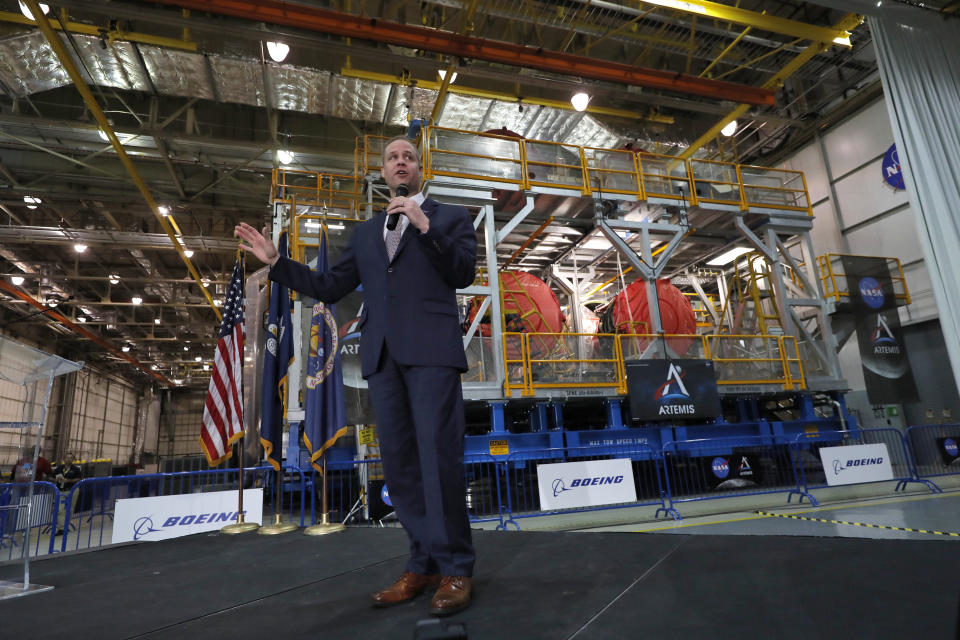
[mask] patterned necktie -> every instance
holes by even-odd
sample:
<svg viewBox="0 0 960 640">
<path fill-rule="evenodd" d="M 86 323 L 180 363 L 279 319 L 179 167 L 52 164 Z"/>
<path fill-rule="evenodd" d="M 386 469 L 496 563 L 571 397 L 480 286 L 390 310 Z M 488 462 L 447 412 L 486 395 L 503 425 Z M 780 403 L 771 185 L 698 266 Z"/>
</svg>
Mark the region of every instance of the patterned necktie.
<svg viewBox="0 0 960 640">
<path fill-rule="evenodd" d="M 392 261 L 398 247 L 402 233 L 402 229 L 400 224 L 398 224 L 394 229 L 387 232 L 385 240 L 387 253 L 389 261 Z"/>
</svg>

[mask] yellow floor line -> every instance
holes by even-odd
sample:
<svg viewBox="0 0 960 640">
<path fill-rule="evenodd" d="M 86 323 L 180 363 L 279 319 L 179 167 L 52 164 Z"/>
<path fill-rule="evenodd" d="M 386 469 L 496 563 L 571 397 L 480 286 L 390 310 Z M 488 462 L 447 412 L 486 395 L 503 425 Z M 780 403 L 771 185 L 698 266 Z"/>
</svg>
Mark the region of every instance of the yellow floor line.
<svg viewBox="0 0 960 640">
<path fill-rule="evenodd" d="M 950 493 L 906 497 L 900 498 L 885 498 L 861 501 L 852 503 L 838 504 L 813 507 L 793 512 L 794 514 L 868 506 L 892 504 L 947 497 L 960 497 L 960 492 L 955 491 Z M 754 515 L 722 520 L 713 520 L 706 522 L 700 522 L 662 526 L 651 528 L 636 530 L 635 533 L 645 533 L 682 528 L 757 520 L 778 514 L 771 513 L 767 515 Z M 922 530 L 900 529 L 906 531 L 920 531 Z M 756 510 L 755 514 L 764 513 Z"/>
<path fill-rule="evenodd" d="M 952 532 L 943 532 L 934 530 L 916 529 L 912 528 L 846 521 L 829 519 L 815 518 L 786 514 L 779 514 L 761 511 L 756 511 L 758 515 L 766 517 L 775 517 L 831 524 L 837 524 L 898 531 L 909 532 L 956 537 L 960 537 L 960 533 Z"/>
</svg>

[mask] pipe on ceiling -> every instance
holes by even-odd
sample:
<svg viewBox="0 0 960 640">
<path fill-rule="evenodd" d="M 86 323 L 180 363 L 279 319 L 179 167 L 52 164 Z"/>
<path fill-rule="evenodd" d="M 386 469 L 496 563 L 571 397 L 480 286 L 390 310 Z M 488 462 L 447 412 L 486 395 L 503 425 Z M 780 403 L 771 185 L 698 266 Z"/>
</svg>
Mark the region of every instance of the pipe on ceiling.
<svg viewBox="0 0 960 640">
<path fill-rule="evenodd" d="M 155 0 L 163 4 L 255 21 L 300 28 L 345 37 L 352 37 L 416 49 L 522 67 L 539 69 L 547 72 L 701 96 L 707 98 L 757 105 L 776 106 L 775 92 L 768 89 L 702 78 L 558 52 L 457 34 L 416 26 L 401 24 L 275 0 Z"/>
</svg>

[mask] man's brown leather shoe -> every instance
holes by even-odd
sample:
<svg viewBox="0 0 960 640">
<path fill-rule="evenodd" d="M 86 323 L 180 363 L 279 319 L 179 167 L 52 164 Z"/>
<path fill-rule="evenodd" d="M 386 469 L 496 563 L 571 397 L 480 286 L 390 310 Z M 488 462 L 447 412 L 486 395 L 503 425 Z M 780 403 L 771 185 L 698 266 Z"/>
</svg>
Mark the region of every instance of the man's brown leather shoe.
<svg viewBox="0 0 960 640">
<path fill-rule="evenodd" d="M 371 595 L 372 604 L 376 607 L 387 607 L 403 603 L 413 599 L 428 587 L 436 585 L 440 582 L 440 576 L 435 574 L 431 575 L 423 575 L 405 571 L 396 582 L 390 586 Z"/>
<path fill-rule="evenodd" d="M 440 585 L 432 600 L 431 614 L 439 616 L 449 615 L 464 610 L 471 604 L 472 592 L 472 578 L 464 576 L 446 576 L 441 579 Z"/>
</svg>

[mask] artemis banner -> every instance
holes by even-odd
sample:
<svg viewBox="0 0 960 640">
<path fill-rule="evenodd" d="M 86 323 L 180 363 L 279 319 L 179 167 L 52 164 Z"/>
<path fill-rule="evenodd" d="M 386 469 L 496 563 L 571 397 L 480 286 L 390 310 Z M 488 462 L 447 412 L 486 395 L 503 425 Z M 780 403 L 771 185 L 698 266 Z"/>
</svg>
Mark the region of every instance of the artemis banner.
<svg viewBox="0 0 960 640">
<path fill-rule="evenodd" d="M 699 418 L 714 418 L 720 414 L 720 405 L 713 362 L 708 360 L 685 359 L 626 361 L 627 384 L 631 415 L 634 420 L 647 421 Z"/>
<path fill-rule="evenodd" d="M 844 272 L 846 276 L 852 312 L 855 318 L 858 341 L 868 399 L 873 404 L 884 404 L 914 402 L 919 400 L 903 339 L 893 284 L 886 259 L 857 256 L 842 256 Z"/>
</svg>

